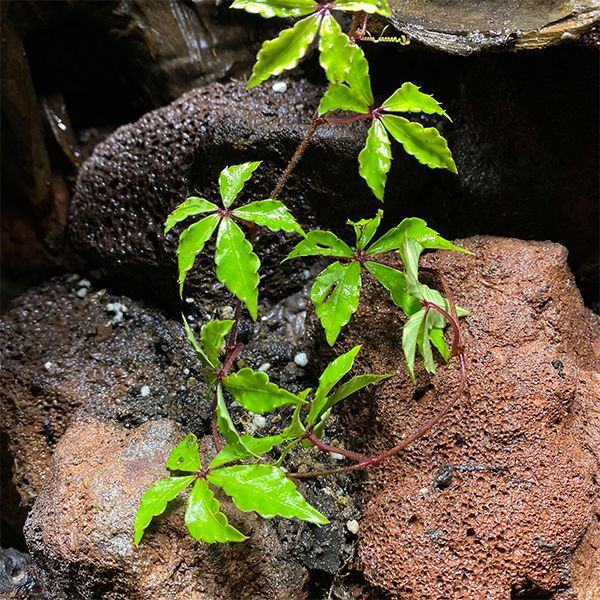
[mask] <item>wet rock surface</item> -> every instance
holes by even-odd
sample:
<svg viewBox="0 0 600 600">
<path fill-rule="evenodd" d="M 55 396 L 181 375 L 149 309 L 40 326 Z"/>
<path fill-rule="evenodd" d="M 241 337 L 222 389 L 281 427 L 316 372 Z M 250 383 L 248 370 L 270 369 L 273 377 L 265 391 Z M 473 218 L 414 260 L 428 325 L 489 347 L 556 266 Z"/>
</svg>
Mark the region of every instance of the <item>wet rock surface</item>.
<svg viewBox="0 0 600 600">
<path fill-rule="evenodd" d="M 0 548 L 0 593 L 4 599 L 35 598 L 42 600 L 51 600 L 47 587 L 45 574 L 33 561 L 30 556 L 13 548 Z"/>
<path fill-rule="evenodd" d="M 598 319 L 584 307 L 567 265 L 565 249 L 556 244 L 478 237 L 461 242 L 475 253 L 471 256 L 440 252 L 422 261 L 443 273 L 459 304 L 472 312 L 461 324 L 468 353 L 469 391 L 438 427 L 401 454 L 370 473 L 358 552 L 358 564 L 371 584 L 393 598 L 503 598 L 534 594 L 549 598 L 595 598 L 596 580 L 598 471 L 600 462 L 599 379 L 600 333 Z M 363 343 L 359 364 L 377 372 L 396 372 L 398 376 L 382 385 L 368 401 L 347 407 L 350 438 L 374 451 L 388 449 L 433 416 L 457 386 L 457 367 L 443 365 L 432 380 L 420 369 L 415 388 L 405 374 L 398 312 L 372 283 L 368 284 L 359 310 L 343 343 Z"/>
</svg>

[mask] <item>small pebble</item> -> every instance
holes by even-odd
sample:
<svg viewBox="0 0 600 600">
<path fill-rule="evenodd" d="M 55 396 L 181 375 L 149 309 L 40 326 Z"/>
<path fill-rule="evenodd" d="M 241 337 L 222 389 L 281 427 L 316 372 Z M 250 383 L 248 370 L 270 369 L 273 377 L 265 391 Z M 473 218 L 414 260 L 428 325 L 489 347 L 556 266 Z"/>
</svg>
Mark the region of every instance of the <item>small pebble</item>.
<svg viewBox="0 0 600 600">
<path fill-rule="evenodd" d="M 266 372 L 270 369 L 271 365 L 269 362 L 262 364 L 258 369 L 258 371 L 265 372 Z"/>
<path fill-rule="evenodd" d="M 44 365 L 44 369 L 48 371 L 50 371 L 52 369 L 53 365 L 53 363 L 48 361 Z"/>
<path fill-rule="evenodd" d="M 296 354 L 294 358 L 294 361 L 297 366 L 302 367 L 306 367 L 308 363 L 308 357 L 306 353 L 305 352 L 301 352 L 297 354 Z"/>
<path fill-rule="evenodd" d="M 145 385 L 141 388 L 140 393 L 142 397 L 146 397 L 149 396 L 150 392 L 150 390 L 149 386 Z"/>
<path fill-rule="evenodd" d="M 82 299 L 86 297 L 87 293 L 87 288 L 83 287 L 81 287 L 76 293 L 77 296 Z"/>
<path fill-rule="evenodd" d="M 188 368 L 184 368 L 183 371 L 183 373 L 185 376 L 189 375 L 190 371 Z"/>
<path fill-rule="evenodd" d="M 357 520 L 353 519 L 346 521 L 346 526 L 347 528 L 352 534 L 357 535 L 359 531 L 359 524 Z"/>
<path fill-rule="evenodd" d="M 234 314 L 234 310 L 233 307 L 229 306 L 223 306 L 221 309 L 221 314 L 223 319 L 229 319 L 233 318 Z"/>
<path fill-rule="evenodd" d="M 426 487 L 424 487 L 420 489 L 419 492 L 421 495 L 425 495 L 429 493 L 429 489 Z"/>
<path fill-rule="evenodd" d="M 193 304 L 195 302 L 194 298 L 190 297 L 186 297 L 185 300 L 185 302 L 189 304 Z"/>
<path fill-rule="evenodd" d="M 257 414 L 253 416 L 252 420 L 252 424 L 258 429 L 265 427 L 267 423 L 267 421 L 265 417 Z"/>
<path fill-rule="evenodd" d="M 189 315 L 188 314 L 187 319 L 189 322 L 193 322 L 195 319 L 193 315 Z"/>
<path fill-rule="evenodd" d="M 81 279 L 78 283 L 79 287 L 91 288 L 91 282 L 87 279 Z"/>
<path fill-rule="evenodd" d="M 276 93 L 284 93 L 287 91 L 288 87 L 286 82 L 284 81 L 278 81 L 272 84 L 272 90 Z"/>
<path fill-rule="evenodd" d="M 337 460 L 343 460 L 345 457 L 343 455 L 336 453 L 331 453 L 330 455 L 332 459 Z"/>
</svg>

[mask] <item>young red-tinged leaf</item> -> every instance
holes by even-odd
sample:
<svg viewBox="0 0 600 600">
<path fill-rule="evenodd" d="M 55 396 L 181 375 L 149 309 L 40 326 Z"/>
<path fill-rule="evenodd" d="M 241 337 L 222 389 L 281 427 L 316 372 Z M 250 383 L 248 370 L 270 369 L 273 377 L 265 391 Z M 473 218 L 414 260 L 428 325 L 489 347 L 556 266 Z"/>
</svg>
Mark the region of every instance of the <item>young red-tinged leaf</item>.
<svg viewBox="0 0 600 600">
<path fill-rule="evenodd" d="M 269 381 L 266 373 L 245 367 L 238 371 L 227 376 L 222 379 L 223 385 L 242 406 L 253 413 L 263 413 L 271 411 L 286 404 L 297 404 L 303 402 L 301 398 Z"/>
<path fill-rule="evenodd" d="M 180 477 L 172 477 L 155 482 L 142 496 L 138 510 L 136 514 L 134 526 L 134 545 L 139 545 L 145 530 L 148 526 L 153 518 L 163 513 L 166 508 L 168 502 L 172 500 L 182 491 L 194 482 L 195 475 Z"/>
<path fill-rule="evenodd" d="M 358 307 L 359 301 L 361 281 L 360 270 L 360 263 L 353 261 L 345 265 L 337 261 L 321 272 L 314 282 L 311 291 L 311 299 L 315 307 L 315 311 L 325 331 L 327 341 L 332 347 L 342 328 L 347 324 Z"/>
<path fill-rule="evenodd" d="M 304 256 L 330 256 L 352 258 L 353 254 L 352 249 L 334 234 L 328 231 L 315 230 L 309 232 L 304 239 L 296 245 L 286 258 L 286 260 L 293 258 Z"/>
<path fill-rule="evenodd" d="M 399 142 L 403 145 L 405 151 L 416 158 L 419 162 L 431 168 L 444 168 L 456 174 L 457 170 L 446 140 L 441 136 L 436 128 L 431 127 L 425 128 L 419 123 L 395 115 L 385 114 L 381 120 L 388 132 Z"/>
<path fill-rule="evenodd" d="M 216 413 L 217 419 L 217 427 L 219 432 L 227 442 L 229 445 L 244 445 L 241 441 L 241 437 L 236 428 L 232 420 L 226 405 L 221 385 L 219 384 L 216 391 L 217 397 Z"/>
<path fill-rule="evenodd" d="M 319 378 L 319 384 L 315 394 L 307 421 L 311 426 L 323 411 L 327 401 L 327 396 L 333 388 L 352 368 L 356 357 L 362 346 L 358 345 L 347 352 L 339 356 L 328 365 Z"/>
<path fill-rule="evenodd" d="M 188 340 L 194 349 L 197 356 L 205 367 L 214 368 L 218 365 L 213 364 L 205 352 L 202 346 L 198 341 L 195 336 L 193 331 L 184 315 L 182 314 L 183 323 L 186 336 Z"/>
<path fill-rule="evenodd" d="M 391 11 L 386 0 L 335 0 L 333 8 L 342 11 L 349 11 L 364 12 L 370 14 L 379 14 L 385 17 L 391 17 Z"/>
<path fill-rule="evenodd" d="M 312 15 L 297 22 L 292 28 L 283 30 L 277 38 L 264 43 L 257 56 L 257 61 L 254 66 L 252 73 L 247 85 L 248 90 L 274 75 L 278 75 L 285 70 L 294 68 L 306 53 L 309 45 L 315 37 L 319 27 L 320 15 Z"/>
<path fill-rule="evenodd" d="M 265 226 L 272 231 L 278 231 L 295 232 L 303 236 L 305 235 L 302 229 L 285 205 L 281 202 L 276 200 L 263 200 L 248 204 L 232 211 L 235 216 L 247 221 L 253 222 L 261 226 Z"/>
<path fill-rule="evenodd" d="M 323 410 L 327 411 L 333 407 L 333 406 L 346 398 L 371 384 L 379 382 L 390 378 L 394 376 L 393 374 L 384 374 L 380 375 L 374 374 L 364 374 L 353 377 L 348 381 L 340 385 L 330 397 L 328 398 Z"/>
<path fill-rule="evenodd" d="M 385 112 L 423 112 L 429 114 L 439 114 L 451 120 L 447 113 L 443 109 L 439 103 L 431 96 L 419 91 L 419 87 L 407 81 L 398 89 L 381 105 Z"/>
<path fill-rule="evenodd" d="M 271 18 L 275 16 L 284 18 L 289 17 L 300 17 L 314 12 L 317 8 L 316 3 L 312 0 L 235 0 L 230 8 L 246 10 L 247 12 L 260 15 L 265 18 Z"/>
<path fill-rule="evenodd" d="M 240 438 L 242 444 L 230 445 L 225 446 L 210 463 L 210 468 L 215 468 L 224 464 L 246 459 L 255 458 L 272 450 L 277 445 L 283 443 L 284 439 L 281 435 L 269 436 L 258 438 L 248 435 L 242 435 Z"/>
<path fill-rule="evenodd" d="M 360 96 L 347 86 L 343 84 L 335 83 L 331 83 L 320 101 L 318 109 L 318 114 L 320 115 L 337 110 L 341 110 L 350 111 L 361 114 L 368 114 L 369 107 Z"/>
<path fill-rule="evenodd" d="M 191 216 L 207 212 L 216 211 L 218 207 L 214 204 L 202 198 L 196 197 L 189 197 L 173 211 L 167 218 L 165 222 L 164 234 L 167 234 L 175 225 Z"/>
<path fill-rule="evenodd" d="M 253 173 L 261 163 L 260 160 L 255 162 L 250 162 L 237 165 L 229 166 L 222 170 L 219 177 L 220 194 L 224 205 L 227 209 L 232 204 L 243 188 L 245 184 L 251 177 Z"/>
<path fill-rule="evenodd" d="M 197 438 L 193 433 L 189 433 L 172 451 L 166 463 L 166 467 L 171 470 L 187 471 L 196 473 L 200 470 L 201 466 L 198 450 Z"/>
<path fill-rule="evenodd" d="M 383 216 L 383 211 L 379 209 L 375 217 L 370 219 L 363 219 L 356 222 L 350 220 L 346 221 L 348 225 L 352 225 L 355 231 L 356 239 L 356 247 L 361 250 L 368 244 L 376 232 Z"/>
<path fill-rule="evenodd" d="M 450 357 L 450 352 L 444 338 L 444 330 L 441 328 L 433 327 L 429 333 L 429 337 L 431 342 L 441 355 L 445 362 L 449 362 L 448 361 Z"/>
<path fill-rule="evenodd" d="M 230 496 L 239 509 L 246 512 L 253 511 L 268 519 L 275 516 L 292 517 L 318 524 L 325 524 L 329 521 L 307 502 L 297 490 L 295 484 L 287 478 L 283 470 L 271 465 L 262 464 L 258 465 L 243 465 L 227 467 L 210 472 L 207 477 L 212 484 L 223 488 L 226 494 Z"/>
<path fill-rule="evenodd" d="M 410 316 L 403 329 L 402 343 L 403 351 L 405 356 L 407 368 L 412 381 L 415 382 L 414 371 L 415 355 L 416 353 L 418 338 L 423 326 L 426 314 L 425 310 L 422 309 Z"/>
<path fill-rule="evenodd" d="M 366 143 L 359 155 L 359 173 L 366 181 L 375 196 L 378 200 L 383 201 L 384 194 L 387 175 L 391 165 L 391 151 L 389 138 L 385 129 L 379 120 L 374 119 L 368 133 Z"/>
<path fill-rule="evenodd" d="M 183 288 L 186 276 L 193 265 L 197 254 L 202 251 L 206 243 L 212 235 L 219 222 L 220 218 L 217 214 L 211 214 L 187 228 L 181 235 L 177 251 L 179 272 L 180 296 L 182 296 Z"/>
<path fill-rule="evenodd" d="M 220 505 L 205 479 L 197 479 L 191 493 L 188 498 L 185 516 L 185 522 L 188 530 L 194 539 L 208 543 L 240 542 L 246 540 L 246 536 L 230 525 L 225 514 L 220 511 Z"/>
<path fill-rule="evenodd" d="M 253 320 L 257 319 L 258 290 L 259 278 L 258 271 L 260 264 L 259 258 L 253 253 L 251 245 L 238 225 L 231 218 L 224 218 L 221 223 L 218 231 L 215 254 L 216 270 L 217 277 L 227 288 L 234 295 L 245 304 Z"/>
<path fill-rule="evenodd" d="M 225 338 L 232 328 L 234 320 L 211 320 L 202 327 L 201 334 L 201 341 L 203 349 L 211 364 L 216 370 L 220 365 L 220 357 Z"/>
<path fill-rule="evenodd" d="M 388 292 L 389 290 L 392 301 L 408 316 L 418 311 L 421 307 L 420 301 L 407 293 L 407 286 L 406 277 L 404 273 L 396 269 L 380 264 L 369 261 L 364 264 L 367 269 Z"/>
</svg>

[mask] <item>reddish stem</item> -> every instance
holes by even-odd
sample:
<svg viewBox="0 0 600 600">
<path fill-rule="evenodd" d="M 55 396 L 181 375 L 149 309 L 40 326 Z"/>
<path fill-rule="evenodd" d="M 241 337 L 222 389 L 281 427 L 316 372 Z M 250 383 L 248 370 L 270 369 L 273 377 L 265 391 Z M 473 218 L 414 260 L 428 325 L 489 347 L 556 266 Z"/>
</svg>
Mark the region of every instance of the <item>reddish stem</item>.
<svg viewBox="0 0 600 600">
<path fill-rule="evenodd" d="M 211 414 L 212 434 L 213 442 L 215 449 L 218 454 L 222 447 L 219 439 L 217 423 L 217 390 L 215 386 L 215 391 L 211 408 Z"/>
<path fill-rule="evenodd" d="M 331 446 L 322 442 L 310 431 L 305 434 L 304 439 L 306 439 L 322 451 L 330 453 L 335 453 L 358 462 L 362 462 L 368 459 L 366 456 L 350 451 L 344 449 Z"/>
<path fill-rule="evenodd" d="M 334 125 L 337 124 L 345 124 L 354 122 L 363 119 L 372 118 L 373 115 L 369 114 L 357 113 L 347 117 L 324 117 L 325 123 Z"/>
</svg>

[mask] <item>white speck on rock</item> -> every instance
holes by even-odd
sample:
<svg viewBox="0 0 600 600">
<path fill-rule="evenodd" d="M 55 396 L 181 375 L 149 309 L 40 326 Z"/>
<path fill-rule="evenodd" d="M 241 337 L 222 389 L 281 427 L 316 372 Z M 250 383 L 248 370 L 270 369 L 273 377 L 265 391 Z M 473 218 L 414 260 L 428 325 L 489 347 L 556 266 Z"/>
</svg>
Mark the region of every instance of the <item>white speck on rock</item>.
<svg viewBox="0 0 600 600">
<path fill-rule="evenodd" d="M 189 304 L 193 304 L 195 302 L 194 298 L 190 297 L 186 297 L 185 300 L 185 302 Z"/>
<path fill-rule="evenodd" d="M 357 535 L 359 531 L 359 524 L 357 520 L 353 519 L 346 521 L 346 526 L 347 528 L 352 534 Z"/>
<path fill-rule="evenodd" d="M 146 397 L 150 395 L 150 390 L 149 386 L 145 385 L 141 388 L 140 393 L 140 394 L 142 397 Z"/>
<path fill-rule="evenodd" d="M 331 453 L 330 455 L 332 459 L 337 460 L 343 460 L 345 457 L 343 455 L 336 453 Z"/>
<path fill-rule="evenodd" d="M 302 367 L 306 367 L 308 363 L 308 357 L 306 353 L 305 352 L 301 352 L 297 354 L 296 354 L 294 358 L 294 361 L 297 366 Z"/>
<path fill-rule="evenodd" d="M 284 93 L 287 91 L 288 87 L 287 83 L 284 81 L 276 81 L 278 82 L 274 82 L 272 86 L 272 90 L 276 93 Z"/>
<path fill-rule="evenodd" d="M 44 369 L 48 371 L 50 371 L 52 369 L 53 365 L 53 363 L 49 361 L 44 364 Z"/>
<path fill-rule="evenodd" d="M 78 286 L 81 287 L 90 288 L 91 286 L 91 282 L 87 279 L 82 279 L 78 282 Z"/>
<path fill-rule="evenodd" d="M 195 319 L 193 315 L 187 315 L 187 319 L 189 322 L 193 322 Z"/>
<path fill-rule="evenodd" d="M 87 288 L 83 287 L 81 287 L 76 293 L 77 297 L 78 297 L 82 299 L 86 297 L 87 293 Z"/>
<path fill-rule="evenodd" d="M 188 368 L 184 368 L 183 370 L 183 374 L 186 376 L 190 374 L 190 370 Z"/>
<path fill-rule="evenodd" d="M 271 366 L 271 364 L 267 362 L 263 364 L 258 368 L 258 371 L 265 372 L 267 372 Z"/>
<path fill-rule="evenodd" d="M 223 306 L 221 309 L 221 315 L 223 319 L 229 319 L 233 318 L 234 314 L 234 310 L 233 307 L 229 306 Z"/>
<path fill-rule="evenodd" d="M 420 489 L 419 492 L 421 495 L 425 495 L 429 493 L 429 489 L 426 487 L 424 487 Z"/>
<path fill-rule="evenodd" d="M 266 418 L 264 416 L 257 414 L 255 414 L 252 419 L 252 423 L 256 429 L 264 428 L 266 426 L 267 422 Z"/>
</svg>

